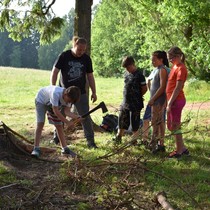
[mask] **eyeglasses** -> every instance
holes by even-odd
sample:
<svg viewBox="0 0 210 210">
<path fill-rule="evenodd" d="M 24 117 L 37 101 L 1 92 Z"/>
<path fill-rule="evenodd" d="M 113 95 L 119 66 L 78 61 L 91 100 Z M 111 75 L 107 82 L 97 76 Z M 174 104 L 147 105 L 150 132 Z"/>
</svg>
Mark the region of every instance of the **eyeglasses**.
<svg viewBox="0 0 210 210">
<path fill-rule="evenodd" d="M 168 58 L 170 60 L 171 60 L 175 58 L 177 56 L 173 55 L 170 55 L 169 53 Z"/>
</svg>

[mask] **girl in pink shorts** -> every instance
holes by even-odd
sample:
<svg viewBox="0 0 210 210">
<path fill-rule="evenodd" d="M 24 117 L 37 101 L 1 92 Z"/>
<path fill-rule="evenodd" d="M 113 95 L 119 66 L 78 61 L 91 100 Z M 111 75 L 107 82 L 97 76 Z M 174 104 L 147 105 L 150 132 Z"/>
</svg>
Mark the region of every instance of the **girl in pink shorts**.
<svg viewBox="0 0 210 210">
<path fill-rule="evenodd" d="M 170 131 L 171 131 L 175 138 L 176 146 L 176 150 L 170 153 L 168 157 L 171 158 L 178 158 L 182 156 L 183 155 L 188 155 L 189 153 L 188 149 L 185 147 L 181 131 L 181 116 L 182 110 L 185 105 L 186 101 L 185 96 L 183 90 L 185 82 L 187 78 L 187 69 L 185 65 L 185 56 L 181 49 L 177 47 L 172 47 L 168 52 L 168 58 L 172 65 L 166 89 L 167 99 L 167 126 Z"/>
</svg>

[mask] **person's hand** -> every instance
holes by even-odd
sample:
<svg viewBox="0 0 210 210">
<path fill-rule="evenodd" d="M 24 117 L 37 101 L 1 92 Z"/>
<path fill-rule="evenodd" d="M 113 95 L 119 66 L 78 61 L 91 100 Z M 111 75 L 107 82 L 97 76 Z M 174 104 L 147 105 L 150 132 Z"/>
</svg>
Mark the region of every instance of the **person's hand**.
<svg viewBox="0 0 210 210">
<path fill-rule="evenodd" d="M 97 99 L 97 97 L 96 93 L 92 93 L 91 97 L 91 101 L 94 103 Z"/>
<path fill-rule="evenodd" d="M 150 99 L 148 103 L 149 106 L 152 106 L 154 104 L 154 100 L 152 99 Z"/>
<path fill-rule="evenodd" d="M 166 108 L 166 111 L 169 112 L 171 111 L 171 104 L 169 102 Z"/>
<path fill-rule="evenodd" d="M 73 120 L 71 120 L 66 123 L 66 124 L 68 128 L 73 129 L 75 125 Z"/>
<path fill-rule="evenodd" d="M 82 119 L 83 120 L 85 119 L 80 116 L 78 116 L 78 117 L 74 119 L 74 125 L 79 124 L 77 123 L 81 123 Z"/>
</svg>

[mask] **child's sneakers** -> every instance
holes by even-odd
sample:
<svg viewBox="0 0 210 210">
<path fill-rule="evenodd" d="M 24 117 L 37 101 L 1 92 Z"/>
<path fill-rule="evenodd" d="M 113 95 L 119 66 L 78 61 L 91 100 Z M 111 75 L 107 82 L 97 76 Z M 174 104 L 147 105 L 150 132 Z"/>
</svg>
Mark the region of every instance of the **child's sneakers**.
<svg viewBox="0 0 210 210">
<path fill-rule="evenodd" d="M 188 155 L 186 156 L 190 155 L 189 151 L 190 150 L 186 149 L 182 152 L 182 155 Z"/>
<path fill-rule="evenodd" d="M 40 156 L 41 152 L 39 147 L 35 147 L 32 152 L 31 155 L 32 156 L 39 158 L 38 157 Z"/>
<path fill-rule="evenodd" d="M 156 154 L 160 152 L 165 152 L 166 150 L 165 151 L 165 146 L 161 145 L 157 145 L 155 149 L 153 150 L 152 151 L 153 154 Z"/>
<path fill-rule="evenodd" d="M 62 155 L 69 155 L 73 157 L 71 158 L 75 158 L 77 156 L 76 153 L 75 153 L 67 147 L 64 148 L 63 147 L 61 151 Z"/>
<path fill-rule="evenodd" d="M 118 136 L 113 137 L 112 140 L 113 140 L 115 144 L 121 144 L 122 140 L 122 137 L 117 135 Z"/>
</svg>

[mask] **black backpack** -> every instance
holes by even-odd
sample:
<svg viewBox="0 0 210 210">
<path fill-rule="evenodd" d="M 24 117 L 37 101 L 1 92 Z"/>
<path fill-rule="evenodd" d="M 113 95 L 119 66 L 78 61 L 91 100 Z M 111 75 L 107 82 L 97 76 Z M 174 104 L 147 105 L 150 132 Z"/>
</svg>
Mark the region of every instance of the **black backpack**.
<svg viewBox="0 0 210 210">
<path fill-rule="evenodd" d="M 106 131 L 109 132 L 117 132 L 118 126 L 118 116 L 112 114 L 108 114 L 104 116 L 102 122 L 103 123 L 99 126 L 102 128 Z"/>
</svg>

